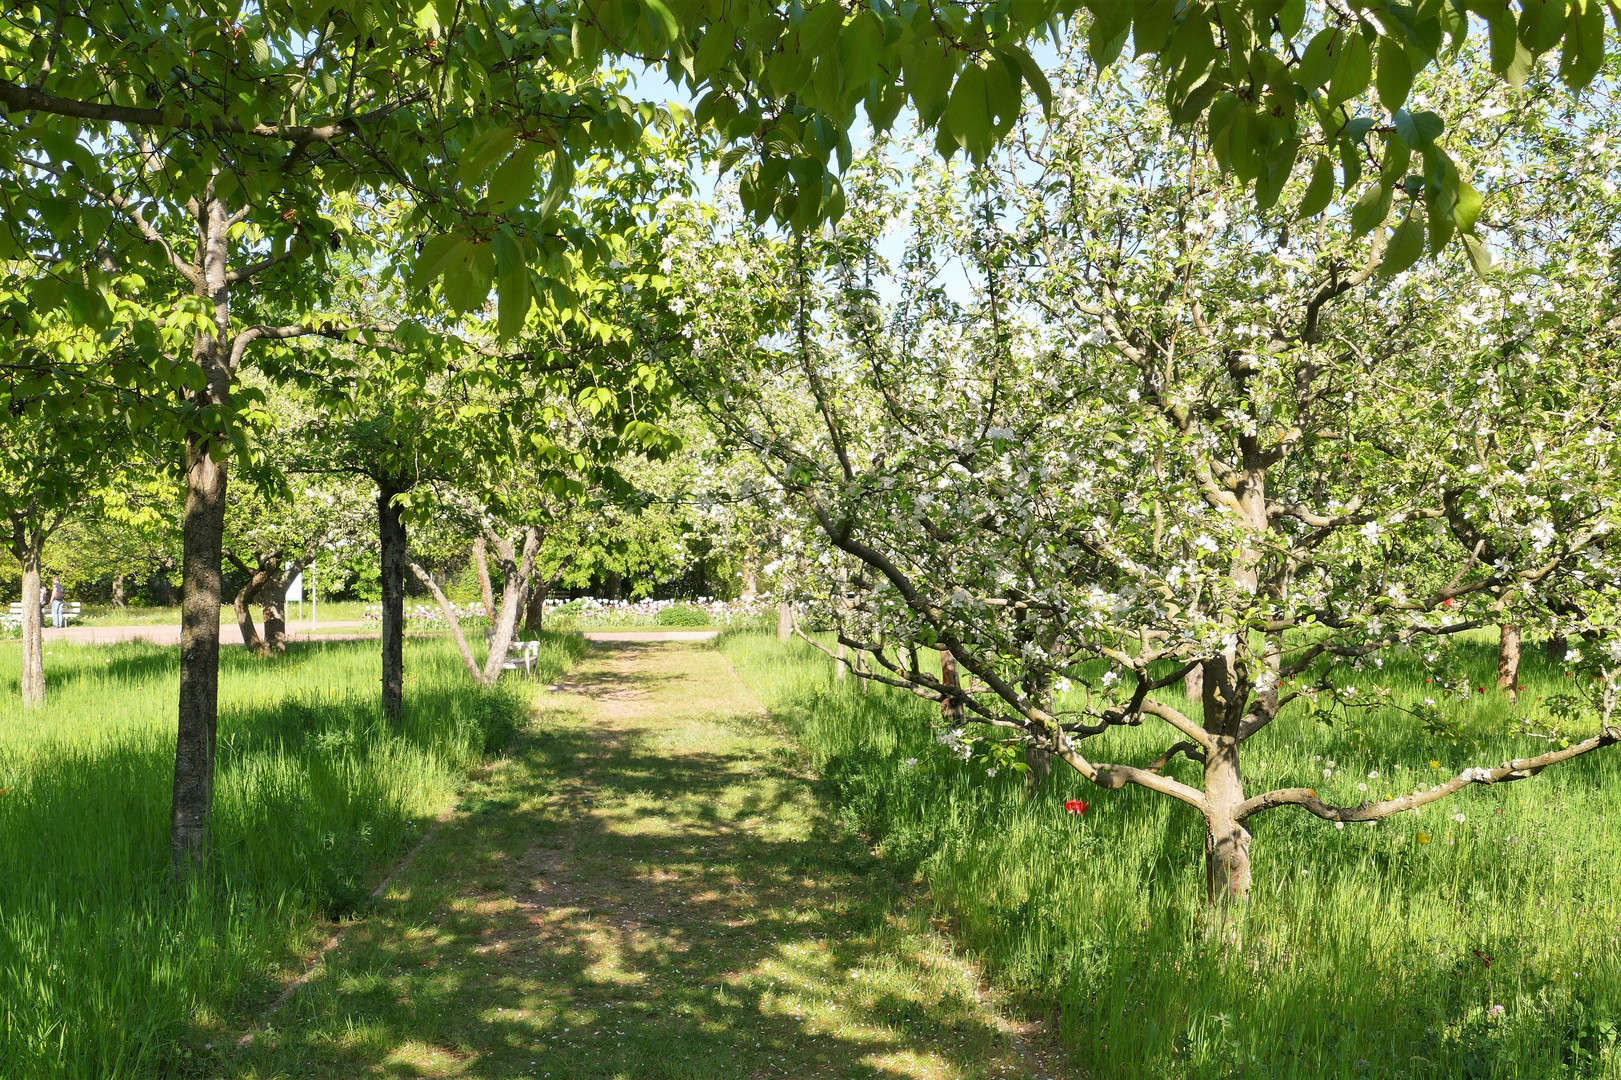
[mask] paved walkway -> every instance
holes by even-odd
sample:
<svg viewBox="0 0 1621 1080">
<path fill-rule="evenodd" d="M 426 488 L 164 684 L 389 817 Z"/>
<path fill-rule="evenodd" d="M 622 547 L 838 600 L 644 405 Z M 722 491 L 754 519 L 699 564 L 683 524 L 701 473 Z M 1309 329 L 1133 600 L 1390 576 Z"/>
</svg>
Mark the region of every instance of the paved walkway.
<svg viewBox="0 0 1621 1080">
<path fill-rule="evenodd" d="M 1030 1045 L 1045 1042 L 1004 1018 L 942 937 L 907 907 L 908 888 L 827 812 L 803 763 L 720 653 L 703 643 L 642 641 L 599 645 L 554 692 L 540 692 L 535 722 L 463 795 L 457 810 L 257 1041 L 224 1071 L 237 1080 L 397 1077 L 582 1080 L 754 1080 L 819 1077 L 843 1080 L 981 1080 L 1072 1075 Z"/>
</svg>

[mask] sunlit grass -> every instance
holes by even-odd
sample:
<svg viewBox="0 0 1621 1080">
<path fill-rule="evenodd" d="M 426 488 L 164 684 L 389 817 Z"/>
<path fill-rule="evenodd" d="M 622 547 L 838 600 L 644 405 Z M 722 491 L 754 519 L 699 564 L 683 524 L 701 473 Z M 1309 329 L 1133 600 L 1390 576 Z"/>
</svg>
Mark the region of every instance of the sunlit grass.
<svg viewBox="0 0 1621 1080">
<path fill-rule="evenodd" d="M 826 659 L 805 645 L 782 646 L 765 635 L 732 635 L 722 645 L 740 672 L 809 751 L 843 813 L 873 840 L 892 867 L 920 874 L 960 942 L 1033 1009 L 1059 1016 L 1066 1036 L 1099 1076 L 1552 1077 L 1621 1074 L 1614 1047 L 1621 1024 L 1621 838 L 1610 812 L 1621 789 L 1621 755 L 1602 752 L 1514 785 L 1468 789 L 1450 801 L 1379 824 L 1335 827 L 1298 811 L 1282 808 L 1253 820 L 1256 887 L 1248 916 L 1237 932 L 1214 932 L 1206 915 L 1201 822 L 1194 810 L 1139 789 L 1103 793 L 1060 766 L 1048 788 L 1029 798 L 1018 775 L 987 776 L 985 762 L 959 763 L 933 741 L 937 707 L 899 693 L 834 686 Z M 1516 714 L 1493 688 L 1491 645 L 1466 643 L 1463 658 L 1486 691 L 1457 706 L 1467 738 L 1457 742 L 1431 734 L 1391 709 L 1326 723 L 1287 716 L 1254 739 L 1245 759 L 1250 789 L 1305 783 L 1344 803 L 1411 790 L 1475 765 L 1533 753 L 1548 743 L 1512 734 Z M 1163 751 L 1175 738 L 1145 725 L 1087 743 L 1093 759 L 1142 762 Z M 1534 714 L 1569 678 L 1528 649 L 1521 706 Z M 1429 690 L 1417 668 L 1393 658 L 1375 673 L 1359 673 L 1420 700 Z M 1084 818 L 1062 812 L 1066 797 L 1090 801 Z M 1194 781 L 1195 765 L 1172 767 Z"/>
<path fill-rule="evenodd" d="M 468 768 L 505 745 L 528 703 L 518 687 L 478 691 L 445 643 L 407 643 L 407 716 L 397 729 L 379 716 L 377 646 L 364 642 L 295 646 L 283 657 L 263 661 L 239 649 L 224 650 L 212 862 L 207 876 L 180 890 L 168 884 L 168 829 L 178 651 L 140 643 L 106 647 L 49 646 L 46 658 L 50 697 L 47 708 L 24 712 L 15 696 L 19 649 L 0 650 L 0 1042 L 0 1076 L 11 1077 L 136 1077 L 183 1073 L 194 1050 L 231 1033 L 274 993 L 329 921 L 364 909 L 372 884 L 449 801 Z M 582 648 L 574 639 L 553 638 L 542 654 L 542 679 L 556 679 Z"/>
</svg>

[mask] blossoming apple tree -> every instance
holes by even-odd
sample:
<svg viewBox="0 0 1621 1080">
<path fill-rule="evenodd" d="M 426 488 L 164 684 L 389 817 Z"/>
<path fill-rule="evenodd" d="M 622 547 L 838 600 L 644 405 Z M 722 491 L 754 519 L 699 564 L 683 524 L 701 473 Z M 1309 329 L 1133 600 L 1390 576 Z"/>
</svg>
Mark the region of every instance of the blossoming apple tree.
<svg viewBox="0 0 1621 1080">
<path fill-rule="evenodd" d="M 1336 806 L 1306 786 L 1254 791 L 1242 770 L 1245 743 L 1270 726 L 1374 706 L 1405 709 L 1415 724 L 1446 732 L 1448 700 L 1402 703 L 1369 689 L 1356 673 L 1398 650 L 1430 668 L 1439 687 L 1463 690 L 1447 659 L 1452 637 L 1495 621 L 1511 593 L 1533 619 L 1547 616 L 1544 590 L 1557 581 L 1616 586 L 1603 549 L 1617 513 L 1614 437 L 1602 430 L 1580 450 L 1551 446 L 1552 425 L 1572 422 L 1567 407 L 1540 417 L 1492 388 L 1503 349 L 1479 333 L 1483 288 L 1465 256 L 1421 259 L 1436 220 L 1416 196 L 1387 231 L 1388 201 L 1443 137 L 1469 191 L 1506 199 L 1534 173 L 1491 182 L 1488 163 L 1523 160 L 1544 127 L 1580 130 L 1584 118 L 1533 107 L 1495 116 L 1462 103 L 1498 100 L 1476 57 L 1415 83 L 1404 122 L 1376 135 L 1382 195 L 1339 196 L 1315 165 L 1294 168 L 1276 206 L 1307 206 L 1316 217 L 1260 208 L 1225 175 L 1230 142 L 1189 138 L 1129 69 L 1093 81 L 1067 69 L 1051 121 L 1020 124 L 1007 155 L 971 172 L 933 165 L 915 148 L 879 146 L 848 174 L 849 214 L 838 229 L 782 242 L 748 226 L 698 222 L 673 246 L 692 297 L 690 382 L 730 440 L 758 457 L 844 572 L 822 574 L 819 606 L 843 645 L 868 657 L 872 678 L 940 700 L 956 721 L 942 737 L 967 753 L 1053 755 L 1105 790 L 1137 784 L 1201 813 L 1211 902 L 1246 895 L 1251 883 L 1249 821 L 1287 806 L 1339 823 L 1377 820 L 1443 799 L 1469 785 L 1513 782 L 1621 739 L 1608 667 L 1576 738 L 1554 733 L 1540 751 L 1387 799 Z M 1094 761 L 1086 740 L 1151 721 L 1168 729 L 1163 754 L 1136 764 Z M 1568 337 L 1546 322 L 1541 351 L 1598 350 L 1583 364 L 1614 367 L 1605 341 Z M 1524 439 L 1483 440 L 1444 418 L 1457 415 L 1528 430 Z M 1594 635 L 1610 634 L 1609 608 L 1594 604 L 1584 615 Z M 1561 505 L 1556 528 L 1530 511 L 1553 492 Z M 1200 680 L 1197 708 L 1179 692 L 1189 675 Z M 1489 528 L 1494 539 L 1457 543 L 1467 530 Z M 1588 385 L 1572 366 L 1571 393 Z"/>
</svg>

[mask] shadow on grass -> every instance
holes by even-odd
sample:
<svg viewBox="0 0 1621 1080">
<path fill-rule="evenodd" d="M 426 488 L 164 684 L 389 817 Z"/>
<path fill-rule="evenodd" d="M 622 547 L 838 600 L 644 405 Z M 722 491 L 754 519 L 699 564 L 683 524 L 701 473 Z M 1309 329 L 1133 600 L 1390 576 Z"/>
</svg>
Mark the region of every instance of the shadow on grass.
<svg viewBox="0 0 1621 1080">
<path fill-rule="evenodd" d="M 666 752 L 669 726 L 653 718 L 608 726 L 549 720 L 519 738 L 518 751 L 465 806 L 481 811 L 458 817 L 366 925 L 357 926 L 341 955 L 231 1076 L 396 1075 L 688 1078 L 822 1075 L 848 1077 L 975 1074 L 1009 1046 L 966 980 L 937 971 L 921 937 L 898 928 L 895 915 L 905 896 L 858 839 L 815 813 L 807 779 L 751 742 L 726 739 L 724 728 L 759 729 L 758 720 L 715 716 L 693 744 Z M 605 671 L 570 681 L 608 700 L 659 685 L 661 699 L 702 688 L 690 675 L 676 682 L 648 672 Z M 647 646 L 625 645 L 613 651 L 628 659 Z"/>
</svg>

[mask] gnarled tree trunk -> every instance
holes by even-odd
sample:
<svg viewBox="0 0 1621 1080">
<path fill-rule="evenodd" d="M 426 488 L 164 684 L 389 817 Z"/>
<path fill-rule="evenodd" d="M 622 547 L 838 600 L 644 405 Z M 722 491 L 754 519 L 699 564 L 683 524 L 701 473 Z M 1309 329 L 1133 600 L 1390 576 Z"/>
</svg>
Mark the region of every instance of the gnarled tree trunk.
<svg viewBox="0 0 1621 1080">
<path fill-rule="evenodd" d="M 1211 745 L 1206 751 L 1204 770 L 1207 888 L 1208 902 L 1220 910 L 1246 899 L 1251 883 L 1249 851 L 1251 836 L 1236 815 L 1245 798 L 1240 763 L 1238 737 L 1250 687 L 1240 676 L 1232 648 L 1204 663 L 1202 673 L 1204 727 L 1211 737 Z"/>
<path fill-rule="evenodd" d="M 281 552 L 258 553 L 255 567 L 250 568 L 233 553 L 227 553 L 227 557 L 240 572 L 247 575 L 247 580 L 233 597 L 232 604 L 244 646 L 256 655 L 267 656 L 272 652 L 268 642 L 259 635 L 254 625 L 251 608 L 267 587 L 280 578 L 281 564 Z"/>
<path fill-rule="evenodd" d="M 491 532 L 490 538 L 494 543 L 504 571 L 504 585 L 501 599 L 488 639 L 488 651 L 484 665 L 480 668 L 462 631 L 455 609 L 431 573 L 407 557 L 409 568 L 431 592 L 439 605 L 466 667 L 477 683 L 491 686 L 498 681 L 504 668 L 509 648 L 514 638 L 519 617 L 524 608 L 533 573 L 534 559 L 539 547 L 539 530 L 532 526 L 524 530 L 524 542 L 520 554 L 511 543 Z"/>
<path fill-rule="evenodd" d="M 111 587 L 111 606 L 121 611 L 127 607 L 126 585 L 126 577 L 121 571 L 113 575 Z"/>
</svg>

